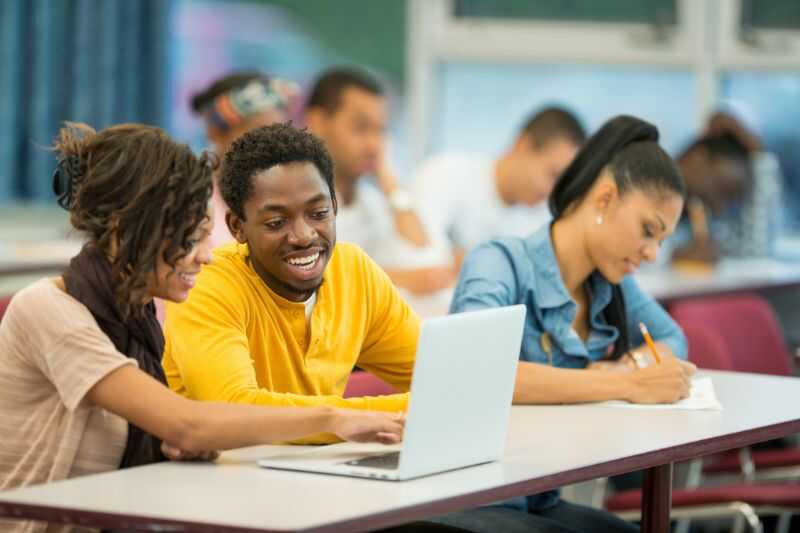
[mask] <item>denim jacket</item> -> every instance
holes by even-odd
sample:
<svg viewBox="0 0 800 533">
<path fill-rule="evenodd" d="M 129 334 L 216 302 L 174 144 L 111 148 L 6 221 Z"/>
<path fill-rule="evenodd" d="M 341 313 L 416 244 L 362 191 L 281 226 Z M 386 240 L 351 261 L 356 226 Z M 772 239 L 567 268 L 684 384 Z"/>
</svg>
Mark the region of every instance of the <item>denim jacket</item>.
<svg viewBox="0 0 800 533">
<path fill-rule="evenodd" d="M 525 304 L 527 311 L 520 360 L 545 364 L 563 368 L 585 368 L 589 363 L 605 358 L 619 337 L 618 329 L 605 323 L 602 313 L 611 301 L 612 285 L 598 272 L 594 272 L 588 281 L 590 330 L 588 339 L 585 343 L 572 328 L 577 308 L 563 282 L 552 244 L 549 224 L 526 238 L 507 238 L 491 241 L 475 248 L 465 259 L 450 309 L 453 313 L 519 304 Z M 638 328 L 639 321 L 645 323 L 654 339 L 668 345 L 677 357 L 686 358 L 688 349 L 686 339 L 679 327 L 653 298 L 643 292 L 632 277 L 626 277 L 620 285 L 625 303 L 631 346 L 637 346 L 644 342 Z M 535 511 L 553 505 L 559 500 L 557 490 L 545 493 L 509 501 L 504 504 Z"/>
</svg>

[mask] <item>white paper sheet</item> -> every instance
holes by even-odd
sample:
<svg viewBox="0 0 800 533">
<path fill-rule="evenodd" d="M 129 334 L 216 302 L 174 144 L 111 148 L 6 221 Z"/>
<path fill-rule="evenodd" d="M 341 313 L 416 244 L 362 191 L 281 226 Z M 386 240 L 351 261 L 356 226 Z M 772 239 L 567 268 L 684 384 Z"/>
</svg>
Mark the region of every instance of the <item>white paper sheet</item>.
<svg viewBox="0 0 800 533">
<path fill-rule="evenodd" d="M 714 390 L 712 381 L 710 377 L 705 377 L 701 378 L 696 378 L 692 380 L 689 397 L 671 404 L 637 404 L 621 401 L 615 401 L 601 402 L 597 405 L 637 409 L 686 410 L 714 410 L 718 411 L 722 410 L 722 405 L 718 400 Z"/>
</svg>

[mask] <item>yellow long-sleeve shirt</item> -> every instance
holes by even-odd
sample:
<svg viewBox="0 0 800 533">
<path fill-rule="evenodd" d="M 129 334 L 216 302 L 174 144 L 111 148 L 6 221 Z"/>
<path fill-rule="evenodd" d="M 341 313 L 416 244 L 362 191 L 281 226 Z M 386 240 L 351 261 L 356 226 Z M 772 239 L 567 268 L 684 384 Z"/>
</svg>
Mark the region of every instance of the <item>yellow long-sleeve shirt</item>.
<svg viewBox="0 0 800 533">
<path fill-rule="evenodd" d="M 247 245 L 233 243 L 214 250 L 213 263 L 204 267 L 186 303 L 167 305 L 165 353 L 163 363 L 170 388 L 192 399 L 277 406 L 303 406 L 326 405 L 355 409 L 404 410 L 407 404 L 407 394 L 362 398 L 341 398 L 354 365 L 372 372 L 403 392 L 409 389 L 420 325 L 419 319 L 399 295 L 385 273 L 355 245 L 338 243 L 327 266 L 312 315 L 309 335 L 307 331 L 304 304 L 288 301 L 271 291 L 249 264 Z"/>
</svg>

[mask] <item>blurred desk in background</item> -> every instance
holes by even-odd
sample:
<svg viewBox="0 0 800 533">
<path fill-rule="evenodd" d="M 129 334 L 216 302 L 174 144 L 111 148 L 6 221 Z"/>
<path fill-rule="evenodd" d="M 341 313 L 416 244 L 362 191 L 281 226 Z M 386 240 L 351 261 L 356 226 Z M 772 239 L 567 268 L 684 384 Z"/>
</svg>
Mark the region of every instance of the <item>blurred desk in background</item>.
<svg viewBox="0 0 800 533">
<path fill-rule="evenodd" d="M 748 291 L 761 292 L 792 287 L 800 287 L 800 261 L 777 260 L 766 258 L 754 258 L 752 259 L 724 259 L 714 270 L 689 274 L 669 267 L 641 272 L 636 277 L 642 289 L 664 304 L 682 298 Z"/>
<path fill-rule="evenodd" d="M 81 241 L 62 239 L 31 241 L 0 241 L 0 296 L 14 293 L 24 287 L 44 277 L 60 275 L 72 257 L 78 253 L 82 245 Z"/>
<path fill-rule="evenodd" d="M 72 240 L 50 240 L 42 241 L 0 242 L 0 276 L 9 276 L 22 275 L 60 271 L 68 264 L 70 259 L 79 252 L 82 245 L 82 241 Z"/>
<path fill-rule="evenodd" d="M 60 274 L 68 263 L 70 258 L 81 249 L 81 236 L 71 228 L 68 212 L 53 206 L 21 203 L 19 204 L 5 204 L 0 207 L 0 296 L 12 293 L 40 278 Z"/>
</svg>

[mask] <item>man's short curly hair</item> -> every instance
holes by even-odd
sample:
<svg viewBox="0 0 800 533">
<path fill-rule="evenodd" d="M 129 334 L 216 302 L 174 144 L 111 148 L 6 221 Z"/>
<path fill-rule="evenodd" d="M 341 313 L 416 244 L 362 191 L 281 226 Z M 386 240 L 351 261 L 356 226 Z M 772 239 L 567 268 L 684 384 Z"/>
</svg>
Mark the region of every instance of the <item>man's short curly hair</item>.
<svg viewBox="0 0 800 533">
<path fill-rule="evenodd" d="M 245 221 L 243 204 L 250 198 L 253 191 L 253 177 L 258 173 L 281 164 L 300 162 L 310 162 L 315 166 L 328 186 L 335 213 L 337 206 L 334 185 L 333 163 L 330 155 L 320 139 L 305 129 L 297 129 L 289 122 L 274 124 L 249 131 L 234 142 L 225 156 L 219 180 L 219 186 L 223 198 L 234 214 Z"/>
</svg>

